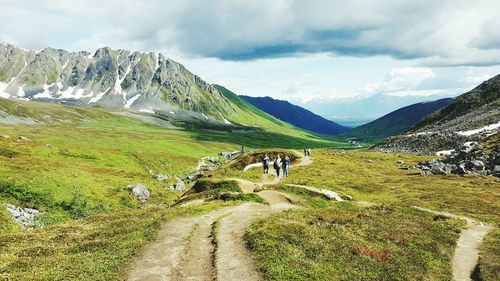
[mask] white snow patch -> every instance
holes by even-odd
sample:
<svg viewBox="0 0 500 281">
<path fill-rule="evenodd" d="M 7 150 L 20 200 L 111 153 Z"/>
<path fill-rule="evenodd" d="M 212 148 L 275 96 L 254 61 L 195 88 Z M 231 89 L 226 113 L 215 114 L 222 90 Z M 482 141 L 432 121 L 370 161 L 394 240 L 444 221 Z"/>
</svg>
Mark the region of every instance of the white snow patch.
<svg viewBox="0 0 500 281">
<path fill-rule="evenodd" d="M 141 109 L 138 111 L 142 112 L 155 114 L 154 113 L 156 112 L 154 111 L 150 108 L 148 109 Z"/>
<path fill-rule="evenodd" d="M 497 129 L 500 128 L 500 120 L 499 122 L 485 126 L 481 128 L 467 131 L 459 131 L 454 133 L 456 133 L 463 136 L 469 136 L 484 132 L 489 133 L 492 131 Z"/>
<path fill-rule="evenodd" d="M 127 101 L 124 107 L 126 108 L 130 108 L 130 107 L 137 99 L 141 97 L 141 94 L 138 94 L 136 95 Z"/>
<path fill-rule="evenodd" d="M 232 123 L 227 120 L 228 119 L 223 118 L 224 123 L 230 125 L 232 125 Z"/>
<path fill-rule="evenodd" d="M 408 134 L 404 136 L 408 137 L 416 136 L 425 135 L 431 135 L 435 133 L 436 132 L 430 131 L 428 132 L 421 132 L 414 134 L 416 133 L 412 134 Z"/>
<path fill-rule="evenodd" d="M 171 111 L 168 112 L 172 115 L 175 115 L 175 112 Z"/>
<path fill-rule="evenodd" d="M 11 95 L 5 92 L 5 91 L 8 87 L 15 79 L 15 77 L 8 82 L 9 83 L 0 82 L 0 97 L 5 98 L 9 98 L 10 96 Z"/>
<path fill-rule="evenodd" d="M 202 112 L 203 117 L 208 120 L 209 118 L 203 113 Z"/>
<path fill-rule="evenodd" d="M 243 171 L 247 171 L 253 168 L 258 167 L 262 167 L 263 165 L 263 163 L 259 162 L 260 163 L 256 163 L 250 164 L 245 167 L 244 167 Z"/>
<path fill-rule="evenodd" d="M 450 150 L 446 150 L 438 151 L 435 153 L 437 157 L 438 156 L 448 156 L 452 154 L 455 150 L 456 149 L 452 149 Z"/>
<path fill-rule="evenodd" d="M 62 68 L 64 70 L 68 64 L 69 63 L 69 59 L 67 60 L 66 61 L 63 65 Z"/>
<path fill-rule="evenodd" d="M 59 92 L 60 96 L 59 99 L 65 99 L 74 97 L 73 95 L 74 87 L 68 87 L 66 90 L 62 91 Z"/>
<path fill-rule="evenodd" d="M 59 89 L 62 89 L 64 87 L 62 83 L 63 82 L 58 81 L 56 84 Z"/>
<path fill-rule="evenodd" d="M 80 99 L 84 97 L 84 94 L 83 96 L 85 89 L 78 89 L 74 94 L 74 98 L 76 99 Z"/>
<path fill-rule="evenodd" d="M 54 84 L 49 85 L 45 84 L 43 86 L 43 92 L 37 94 L 32 97 L 35 98 L 53 98 L 49 90 L 49 88 L 53 86 Z"/>
<path fill-rule="evenodd" d="M 93 103 L 95 103 L 103 98 L 104 96 L 111 88 L 109 88 L 103 92 L 101 92 L 97 95 L 91 99 L 89 100 L 88 104 Z"/>
<path fill-rule="evenodd" d="M 25 95 L 25 93 L 22 86 L 20 87 L 19 87 L 17 92 L 16 94 L 18 98 L 26 96 Z"/>
<path fill-rule="evenodd" d="M 124 95 L 124 101 L 126 97 L 126 93 L 124 92 L 122 93 L 122 89 L 121 84 L 124 80 L 131 70 L 131 64 L 129 64 L 126 70 L 126 71 L 120 79 L 118 71 L 117 73 L 117 77 L 115 83 L 114 89 L 116 93 L 122 94 Z"/>
</svg>

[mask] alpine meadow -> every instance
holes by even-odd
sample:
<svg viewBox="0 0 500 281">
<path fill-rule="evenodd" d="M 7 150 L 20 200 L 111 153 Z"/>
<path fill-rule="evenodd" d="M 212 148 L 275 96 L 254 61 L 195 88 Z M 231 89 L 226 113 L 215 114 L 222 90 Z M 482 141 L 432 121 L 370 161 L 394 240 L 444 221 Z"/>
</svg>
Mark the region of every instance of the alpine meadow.
<svg viewBox="0 0 500 281">
<path fill-rule="evenodd" d="M 500 35 L 499 4 L 494 1 L 323 1 L 166 1 L 0 0 L 0 12 L 5 24 L 0 27 L 0 280 L 201 280 L 205 281 L 310 280 L 411 280 L 500 281 Z"/>
</svg>

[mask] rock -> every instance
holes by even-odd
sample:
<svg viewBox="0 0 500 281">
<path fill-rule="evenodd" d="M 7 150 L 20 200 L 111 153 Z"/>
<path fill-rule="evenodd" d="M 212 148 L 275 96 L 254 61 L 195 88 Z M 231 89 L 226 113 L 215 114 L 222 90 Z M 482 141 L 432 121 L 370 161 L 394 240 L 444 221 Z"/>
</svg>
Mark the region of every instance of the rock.
<svg viewBox="0 0 500 281">
<path fill-rule="evenodd" d="M 348 201 L 352 201 L 353 199 L 353 197 L 349 195 L 342 195 L 341 198 Z"/>
<path fill-rule="evenodd" d="M 24 136 L 19 136 L 18 139 L 20 141 L 30 141 L 30 139 Z"/>
<path fill-rule="evenodd" d="M 159 181 L 161 182 L 163 181 L 167 181 L 165 180 L 169 179 L 169 177 L 163 174 L 160 173 L 153 176 L 153 177 Z"/>
<path fill-rule="evenodd" d="M 403 164 L 406 163 L 402 160 L 399 160 L 398 159 L 397 164 Z"/>
<path fill-rule="evenodd" d="M 339 195 L 338 193 L 330 190 L 325 189 L 321 189 L 321 192 L 329 199 L 334 199 L 339 202 L 344 201 Z"/>
<path fill-rule="evenodd" d="M 29 230 L 42 227 L 42 225 L 37 219 L 37 215 L 41 214 L 41 212 L 35 209 L 19 207 L 11 204 L 4 204 L 4 205 L 8 212 L 11 218 L 24 229 Z"/>
<path fill-rule="evenodd" d="M 224 159 L 229 160 L 227 161 L 233 160 L 241 155 L 245 154 L 244 153 L 244 151 L 224 151 L 226 152 L 221 152 L 220 154 Z"/>
<path fill-rule="evenodd" d="M 185 183 L 181 180 L 180 179 L 177 183 L 176 185 L 175 183 L 174 189 L 177 191 L 182 191 L 186 188 Z"/>
<path fill-rule="evenodd" d="M 150 192 L 144 185 L 140 184 L 134 184 L 132 185 L 128 185 L 127 188 L 130 189 L 131 189 L 131 193 L 135 196 L 142 202 L 144 203 L 145 202 L 149 199 L 150 195 Z"/>
<path fill-rule="evenodd" d="M 2 135 L 2 138 L 6 139 L 10 139 L 11 138 L 10 135 Z"/>
</svg>

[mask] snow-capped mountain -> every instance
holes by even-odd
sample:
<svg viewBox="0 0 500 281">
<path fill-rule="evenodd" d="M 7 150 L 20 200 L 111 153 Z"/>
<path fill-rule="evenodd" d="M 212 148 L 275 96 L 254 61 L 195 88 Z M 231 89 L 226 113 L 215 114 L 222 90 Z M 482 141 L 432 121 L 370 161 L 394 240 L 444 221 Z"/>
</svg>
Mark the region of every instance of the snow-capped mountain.
<svg viewBox="0 0 500 281">
<path fill-rule="evenodd" d="M 86 106 L 98 106 L 110 108 L 149 111 L 173 111 L 181 110 L 214 116 L 219 119 L 234 113 L 234 105 L 212 86 L 190 72 L 182 65 L 157 53 L 133 52 L 122 50 L 116 50 L 106 47 L 98 49 L 95 53 L 81 52 L 69 52 L 64 50 L 48 48 L 36 52 L 15 47 L 9 44 L 0 44 L 0 97 L 53 102 Z"/>
</svg>

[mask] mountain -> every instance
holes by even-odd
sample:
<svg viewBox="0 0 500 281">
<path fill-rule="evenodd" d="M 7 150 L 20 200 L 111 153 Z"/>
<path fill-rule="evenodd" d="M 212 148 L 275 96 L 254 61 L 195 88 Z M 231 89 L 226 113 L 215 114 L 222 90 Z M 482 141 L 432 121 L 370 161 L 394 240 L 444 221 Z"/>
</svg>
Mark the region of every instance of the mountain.
<svg viewBox="0 0 500 281">
<path fill-rule="evenodd" d="M 500 122 L 500 74 L 484 82 L 472 90 L 458 97 L 450 104 L 446 107 L 426 118 L 414 126 L 410 131 L 417 132 L 444 130 L 461 131 L 474 129 L 495 123 Z"/>
<path fill-rule="evenodd" d="M 495 149 L 499 146 L 500 114 L 500 74 L 480 84 L 472 90 L 457 97 L 450 104 L 430 115 L 409 129 L 404 135 L 388 138 L 375 146 L 374 149 L 389 152 L 405 152 L 423 154 L 433 154 L 439 151 L 449 151 L 457 148 L 466 142 L 473 141 L 477 141 L 482 143 L 491 149 Z"/>
<path fill-rule="evenodd" d="M 299 103 L 299 105 L 341 125 L 355 127 L 365 124 L 400 108 L 421 102 L 425 102 L 431 100 L 436 100 L 444 98 L 452 97 L 452 95 L 430 95 L 426 96 L 418 95 L 414 95 L 398 96 L 384 93 L 380 93 L 369 96 L 358 96 L 346 98 L 319 100 L 312 100 L 305 103 Z"/>
<path fill-rule="evenodd" d="M 37 52 L 14 47 L 8 44 L 0 44 L 0 97 L 68 104 L 83 106 L 96 106 L 117 109 L 130 109 L 138 111 L 162 111 L 174 114 L 179 111 L 204 118 L 208 115 L 221 121 L 236 113 L 235 106 L 211 85 L 187 70 L 184 66 L 160 54 L 111 49 L 107 47 L 98 49 L 93 55 L 87 52 L 70 52 L 58 49 L 46 48 Z"/>
<path fill-rule="evenodd" d="M 240 96 L 242 98 L 261 110 L 279 119 L 294 125 L 300 128 L 308 130 L 313 132 L 330 135 L 336 135 L 348 131 L 350 128 L 342 126 L 315 114 L 299 106 L 291 104 L 288 101 L 278 100 L 268 97 L 258 97 Z"/>
<path fill-rule="evenodd" d="M 364 125 L 357 127 L 342 135 L 346 137 L 357 137 L 363 140 L 379 140 L 386 137 L 396 135 L 403 133 L 420 121 L 429 115 L 453 102 L 453 98 L 446 98 L 434 101 L 422 102 L 407 106 L 394 111 L 384 116 Z"/>
</svg>

